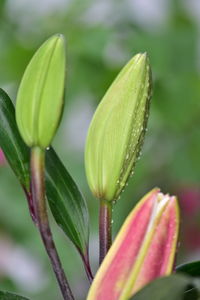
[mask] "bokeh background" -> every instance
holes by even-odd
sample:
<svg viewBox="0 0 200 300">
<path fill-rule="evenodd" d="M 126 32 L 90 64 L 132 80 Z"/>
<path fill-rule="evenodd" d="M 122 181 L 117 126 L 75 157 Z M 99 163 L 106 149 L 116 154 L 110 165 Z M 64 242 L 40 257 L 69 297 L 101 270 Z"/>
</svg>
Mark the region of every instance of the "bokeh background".
<svg viewBox="0 0 200 300">
<path fill-rule="evenodd" d="M 158 186 L 165 192 L 178 195 L 181 208 L 181 230 L 179 250 L 177 257 L 177 263 L 200 259 L 200 102 L 200 0 L 194 0 L 81 0 L 45 0 L 41 1 L 29 0 L 0 0 L 0 85 L 15 101 L 17 89 L 24 70 L 34 52 L 45 39 L 57 32 L 63 33 L 67 41 L 67 86 L 65 110 L 61 125 L 53 144 L 69 171 L 80 187 L 87 201 L 90 214 L 90 253 L 94 273 L 97 267 L 98 255 L 98 202 L 91 194 L 88 188 L 84 170 L 84 146 L 87 130 L 94 111 L 105 92 L 123 65 L 137 52 L 148 51 L 153 71 L 154 89 L 148 130 L 141 158 L 136 167 L 134 176 L 114 209 L 113 228 L 115 235 L 128 212 L 141 197 L 153 187 Z M 61 300 L 52 271 L 37 232 L 30 219 L 25 198 L 13 173 L 7 164 L 0 158 L 1 163 L 0 170 L 0 289 L 18 292 L 34 300 Z M 88 283 L 79 257 L 72 245 L 52 220 L 53 231 L 64 266 L 73 290 L 78 300 L 84 300 L 88 287 Z"/>
</svg>

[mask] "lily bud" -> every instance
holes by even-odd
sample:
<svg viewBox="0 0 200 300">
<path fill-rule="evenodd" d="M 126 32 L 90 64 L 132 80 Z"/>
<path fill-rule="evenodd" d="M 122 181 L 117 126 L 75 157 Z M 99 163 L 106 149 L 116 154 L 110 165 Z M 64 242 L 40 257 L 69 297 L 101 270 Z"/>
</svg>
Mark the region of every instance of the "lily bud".
<svg viewBox="0 0 200 300">
<path fill-rule="evenodd" d="M 124 188 L 129 177 L 133 172 L 134 166 L 140 154 L 141 148 L 146 130 L 149 111 L 151 91 L 151 75 L 149 61 L 146 53 L 135 55 L 121 71 L 106 93 L 99 105 L 95 113 L 89 128 L 86 144 L 85 159 L 86 174 L 90 188 L 94 195 L 98 198 L 110 201 L 116 200 Z"/>
<path fill-rule="evenodd" d="M 179 213 L 177 199 L 173 196 L 165 195 L 160 193 L 159 189 L 154 189 L 141 200 L 139 202 L 127 218 L 99 269 L 96 275 L 89 292 L 87 300 L 102 300 L 106 299 L 113 300 L 127 300 L 135 293 L 145 285 L 155 279 L 162 276 L 169 275 L 172 271 L 174 263 L 179 227 Z"/>
<path fill-rule="evenodd" d="M 18 91 L 16 109 L 16 120 L 21 135 L 27 145 L 31 147 L 33 146 L 37 146 L 44 148 L 48 147 L 52 140 L 59 123 L 63 106 L 63 100 L 65 76 L 65 51 L 63 35 L 57 34 L 48 39 L 37 51 L 31 60 L 26 69 L 24 74 Z"/>
</svg>

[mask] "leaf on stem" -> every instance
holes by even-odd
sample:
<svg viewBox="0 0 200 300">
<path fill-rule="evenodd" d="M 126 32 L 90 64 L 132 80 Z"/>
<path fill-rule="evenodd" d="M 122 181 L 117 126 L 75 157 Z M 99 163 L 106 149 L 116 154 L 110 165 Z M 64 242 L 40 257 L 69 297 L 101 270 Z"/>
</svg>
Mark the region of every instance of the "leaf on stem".
<svg viewBox="0 0 200 300">
<path fill-rule="evenodd" d="M 180 265 L 176 267 L 176 272 L 179 273 L 183 273 L 187 275 L 189 275 L 193 277 L 200 277 L 200 261 L 196 261 L 192 262 Z"/>
<path fill-rule="evenodd" d="M 21 138 L 16 125 L 15 116 L 15 109 L 10 99 L 6 93 L 0 88 L 0 147 L 3 151 L 6 158 L 17 177 L 23 187 L 29 190 L 30 186 L 29 167 L 29 150 Z"/>
<path fill-rule="evenodd" d="M 152 282 L 146 286 L 132 297 L 130 300 L 142 300 L 146 299 L 151 300 L 184 300 L 188 299 L 193 300 L 198 300 L 198 288 L 195 282 L 191 277 L 187 277 L 182 275 L 173 275 L 161 278 L 160 278 Z M 190 287 L 189 289 L 187 288 Z"/>
<path fill-rule="evenodd" d="M 0 300 L 27 300 L 29 299 L 22 296 L 8 292 L 0 291 Z"/>
<path fill-rule="evenodd" d="M 50 149 L 47 153 L 46 179 L 47 189 L 47 196 L 53 216 L 58 224 L 69 238 L 79 250 L 82 256 L 86 255 L 88 244 L 88 234 L 89 230 L 87 206 L 76 184 L 66 169 L 53 149 Z M 11 167 L 14 171 L 22 186 L 25 187 L 26 195 L 30 194 L 30 188 L 29 181 L 30 183 L 29 164 L 29 149 L 24 143 L 18 131 L 15 119 L 15 109 L 12 102 L 6 93 L 0 88 L 0 145 Z"/>
<path fill-rule="evenodd" d="M 51 210 L 57 223 L 63 230 L 73 241 L 76 247 L 82 252 L 86 254 L 88 242 L 88 227 L 89 220 L 87 207 L 84 199 L 76 184 L 66 169 L 54 150 L 51 148 L 47 151 L 46 158 L 46 182 L 47 196 Z"/>
</svg>

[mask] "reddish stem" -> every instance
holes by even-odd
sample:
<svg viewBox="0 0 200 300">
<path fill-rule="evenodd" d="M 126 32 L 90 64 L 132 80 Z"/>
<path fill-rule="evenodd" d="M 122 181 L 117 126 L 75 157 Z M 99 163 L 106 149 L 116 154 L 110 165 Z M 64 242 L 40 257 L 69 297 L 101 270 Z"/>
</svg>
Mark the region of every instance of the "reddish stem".
<svg viewBox="0 0 200 300">
<path fill-rule="evenodd" d="M 45 151 L 37 147 L 31 148 L 31 189 L 34 208 L 34 212 L 36 212 L 36 215 L 38 224 L 38 228 L 40 232 L 41 237 L 47 253 L 49 257 L 55 274 L 63 296 L 63 299 L 68 300 L 73 300 L 74 298 L 73 296 L 63 269 L 61 263 L 53 238 L 51 230 L 49 224 L 48 216 L 46 207 L 45 194 L 44 166 L 45 156 Z"/>
<path fill-rule="evenodd" d="M 99 264 L 101 264 L 109 249 L 112 243 L 112 203 L 104 201 L 105 200 L 100 200 L 99 222 Z"/>
</svg>

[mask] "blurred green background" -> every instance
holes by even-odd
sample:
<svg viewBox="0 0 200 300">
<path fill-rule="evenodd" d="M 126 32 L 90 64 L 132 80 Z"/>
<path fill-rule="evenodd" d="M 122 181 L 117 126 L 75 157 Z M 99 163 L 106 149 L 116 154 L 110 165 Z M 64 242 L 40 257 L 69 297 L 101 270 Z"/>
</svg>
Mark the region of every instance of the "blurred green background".
<svg viewBox="0 0 200 300">
<path fill-rule="evenodd" d="M 29 0 L 0 0 L 0 85 L 15 101 L 17 89 L 24 70 L 34 52 L 45 39 L 57 32 L 63 33 L 67 41 L 67 82 L 65 111 L 59 130 L 53 144 L 69 171 L 80 187 L 87 201 L 89 207 L 91 228 L 90 233 L 90 253 L 93 271 L 96 271 L 98 259 L 98 202 L 91 194 L 87 185 L 84 169 L 84 144 L 88 126 L 94 111 L 105 92 L 121 68 L 135 53 L 148 51 L 153 71 L 154 88 L 149 125 L 142 156 L 136 167 L 134 176 L 114 209 L 113 228 L 115 235 L 130 210 L 139 199 L 153 187 L 158 186 L 166 193 L 178 194 L 181 208 L 181 231 L 177 263 L 200 259 L 200 191 L 199 187 L 200 175 L 200 42 L 200 0 L 123 0 L 81 0 L 45 0 L 41 1 Z M 37 232 L 30 219 L 25 198 L 18 183 L 8 165 L 0 166 L 0 289 L 14 291 L 36 300 L 61 300 L 52 271 Z M 63 263 L 74 293 L 79 300 L 85 299 L 88 283 L 79 257 L 71 244 L 52 221 L 52 225 L 56 241 Z"/>
</svg>

